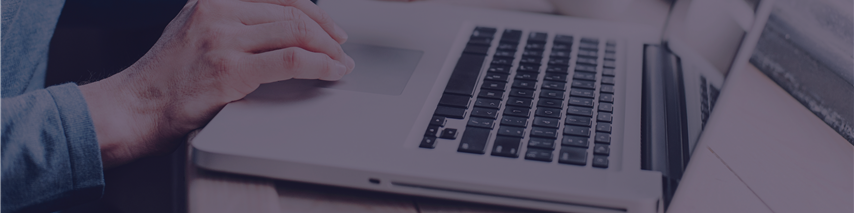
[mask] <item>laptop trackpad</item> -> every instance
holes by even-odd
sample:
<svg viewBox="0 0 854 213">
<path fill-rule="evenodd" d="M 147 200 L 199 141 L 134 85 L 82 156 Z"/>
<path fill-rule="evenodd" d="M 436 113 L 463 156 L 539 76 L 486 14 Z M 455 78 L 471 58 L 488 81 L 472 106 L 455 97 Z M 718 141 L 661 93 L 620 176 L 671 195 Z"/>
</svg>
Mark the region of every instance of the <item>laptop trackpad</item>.
<svg viewBox="0 0 854 213">
<path fill-rule="evenodd" d="M 345 52 L 355 60 L 356 66 L 352 72 L 338 81 L 330 82 L 324 82 L 317 85 L 321 87 L 391 95 L 400 95 L 403 91 L 417 65 L 423 55 L 423 51 L 396 48 L 362 44 L 354 44 L 346 43 L 341 46 Z"/>
</svg>

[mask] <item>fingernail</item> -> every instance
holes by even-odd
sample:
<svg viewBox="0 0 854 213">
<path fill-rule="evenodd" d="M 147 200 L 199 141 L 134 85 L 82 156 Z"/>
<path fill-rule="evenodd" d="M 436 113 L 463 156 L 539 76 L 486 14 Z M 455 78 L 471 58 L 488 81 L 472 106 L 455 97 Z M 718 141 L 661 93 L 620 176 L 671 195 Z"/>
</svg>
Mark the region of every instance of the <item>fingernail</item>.
<svg viewBox="0 0 854 213">
<path fill-rule="evenodd" d="M 341 27 L 336 24 L 334 27 L 337 35 L 338 34 L 345 42 L 348 38 L 348 36 L 347 34 Z M 343 44 L 343 41 L 342 42 Z"/>
<path fill-rule="evenodd" d="M 336 63 L 336 64 L 333 71 L 338 79 L 339 79 L 349 72 L 347 68 L 344 64 L 340 63 Z"/>
<path fill-rule="evenodd" d="M 355 67 L 355 61 L 348 55 L 346 55 L 347 67 L 348 68 L 347 71 L 348 75 Z"/>
</svg>

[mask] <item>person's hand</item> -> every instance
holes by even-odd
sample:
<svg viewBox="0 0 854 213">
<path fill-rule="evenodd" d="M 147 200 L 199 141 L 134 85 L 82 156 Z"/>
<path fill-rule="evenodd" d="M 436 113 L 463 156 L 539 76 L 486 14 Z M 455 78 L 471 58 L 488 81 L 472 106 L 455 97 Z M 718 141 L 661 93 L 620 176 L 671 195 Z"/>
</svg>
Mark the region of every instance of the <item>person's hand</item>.
<svg viewBox="0 0 854 213">
<path fill-rule="evenodd" d="M 261 84 L 295 78 L 305 79 L 337 80 L 354 69 L 355 62 L 343 52 L 340 44 L 346 41 L 347 35 L 322 11 L 308 0 L 190 0 L 174 20 L 166 27 L 162 36 L 151 49 L 137 62 L 125 70 L 104 80 L 80 87 L 89 107 L 94 123 L 105 169 L 137 158 L 173 150 L 187 133 L 204 125 L 227 103 L 240 99 L 257 88 Z"/>
</svg>

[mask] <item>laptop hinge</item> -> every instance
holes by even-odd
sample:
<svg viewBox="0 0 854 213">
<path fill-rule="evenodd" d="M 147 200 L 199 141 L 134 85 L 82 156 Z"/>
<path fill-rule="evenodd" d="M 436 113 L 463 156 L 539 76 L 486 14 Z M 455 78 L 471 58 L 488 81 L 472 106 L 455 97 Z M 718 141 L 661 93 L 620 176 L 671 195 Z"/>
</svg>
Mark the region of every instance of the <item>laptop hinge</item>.
<svg viewBox="0 0 854 213">
<path fill-rule="evenodd" d="M 646 45 L 644 49 L 642 115 L 642 122 L 641 169 L 659 171 L 663 174 L 664 197 L 666 207 L 669 203 L 687 164 L 689 155 L 685 112 L 684 91 L 679 57 L 668 51 L 665 45 Z"/>
</svg>

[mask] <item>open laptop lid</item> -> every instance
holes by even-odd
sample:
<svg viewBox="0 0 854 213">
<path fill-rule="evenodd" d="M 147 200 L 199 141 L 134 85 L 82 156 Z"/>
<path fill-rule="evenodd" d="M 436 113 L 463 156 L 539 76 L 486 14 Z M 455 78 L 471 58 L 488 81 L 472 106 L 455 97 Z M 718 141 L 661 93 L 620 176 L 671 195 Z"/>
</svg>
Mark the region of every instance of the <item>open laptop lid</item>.
<svg viewBox="0 0 854 213">
<path fill-rule="evenodd" d="M 704 126 L 710 115 L 727 74 L 733 69 L 745 67 L 770 12 L 772 0 L 678 0 L 673 3 L 663 35 L 663 45 L 646 45 L 644 58 L 644 99 L 642 120 L 643 124 L 642 169 L 662 171 L 663 177 L 665 204 L 669 203 L 685 169 Z"/>
<path fill-rule="evenodd" d="M 709 117 L 721 88 L 727 75 L 731 70 L 743 68 L 748 61 L 770 13 L 774 0 L 676 0 L 673 5 L 663 36 L 663 40 L 667 49 L 678 57 L 681 76 L 684 124 L 682 126 L 687 128 L 687 139 L 689 153 L 693 149 L 705 124 Z"/>
</svg>

